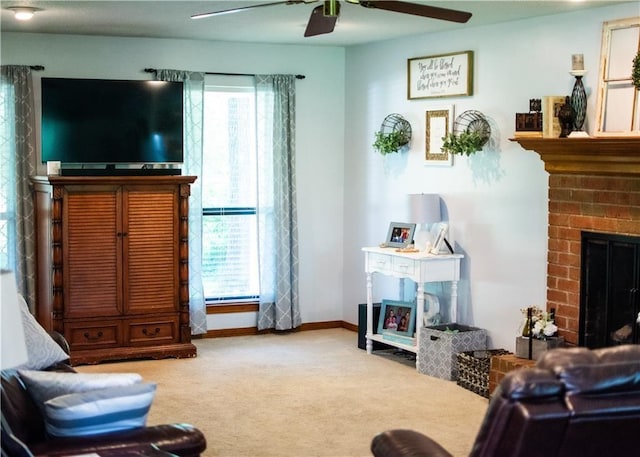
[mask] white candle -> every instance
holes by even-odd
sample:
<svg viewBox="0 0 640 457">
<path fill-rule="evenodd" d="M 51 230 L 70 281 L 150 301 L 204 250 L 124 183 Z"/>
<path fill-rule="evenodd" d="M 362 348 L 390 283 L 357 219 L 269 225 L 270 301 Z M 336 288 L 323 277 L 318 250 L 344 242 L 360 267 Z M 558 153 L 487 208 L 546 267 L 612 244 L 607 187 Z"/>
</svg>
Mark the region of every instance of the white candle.
<svg viewBox="0 0 640 457">
<path fill-rule="evenodd" d="M 583 71 L 584 69 L 584 58 L 583 54 L 573 54 L 572 57 L 572 71 Z"/>
</svg>

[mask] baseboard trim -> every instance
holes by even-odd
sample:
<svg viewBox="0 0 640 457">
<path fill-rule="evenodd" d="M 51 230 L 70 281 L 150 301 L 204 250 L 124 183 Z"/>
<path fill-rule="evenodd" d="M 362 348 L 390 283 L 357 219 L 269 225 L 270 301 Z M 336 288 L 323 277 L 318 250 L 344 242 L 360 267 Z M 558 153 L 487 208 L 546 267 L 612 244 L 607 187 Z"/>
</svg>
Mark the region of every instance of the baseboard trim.
<svg viewBox="0 0 640 457">
<path fill-rule="evenodd" d="M 206 334 L 192 336 L 192 340 L 208 338 L 215 338 L 239 336 L 247 336 L 271 333 L 278 333 L 282 332 L 272 329 L 258 331 L 257 327 L 247 327 L 245 328 L 234 328 L 224 329 L 208 330 Z M 344 321 L 326 321 L 324 322 L 303 323 L 300 327 L 289 331 L 294 332 L 326 329 L 339 328 L 344 328 L 351 331 L 358 332 L 358 326 Z"/>
</svg>

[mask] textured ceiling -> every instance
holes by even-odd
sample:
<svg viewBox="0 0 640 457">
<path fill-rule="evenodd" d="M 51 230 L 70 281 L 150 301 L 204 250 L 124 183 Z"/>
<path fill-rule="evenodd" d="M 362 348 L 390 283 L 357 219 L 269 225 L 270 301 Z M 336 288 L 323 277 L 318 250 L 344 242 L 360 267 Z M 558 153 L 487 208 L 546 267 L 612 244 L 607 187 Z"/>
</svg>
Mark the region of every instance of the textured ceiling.
<svg viewBox="0 0 640 457">
<path fill-rule="evenodd" d="M 2 0 L 1 31 L 165 38 L 289 44 L 349 46 L 407 36 L 515 20 L 529 17 L 549 15 L 623 2 L 586 0 L 582 1 L 428 1 L 418 0 L 412 2 L 471 12 L 473 16 L 466 25 L 386 11 L 368 9 L 356 4 L 341 2 L 342 10 L 333 33 L 307 38 L 302 37 L 312 8 L 322 3 L 318 1 L 300 4 L 281 4 L 196 20 L 189 19 L 193 14 L 272 2 L 277 0 L 202 1 L 58 1 Z M 5 9 L 11 6 L 33 6 L 41 9 L 30 22 L 20 22 L 15 20 L 11 11 Z"/>
</svg>

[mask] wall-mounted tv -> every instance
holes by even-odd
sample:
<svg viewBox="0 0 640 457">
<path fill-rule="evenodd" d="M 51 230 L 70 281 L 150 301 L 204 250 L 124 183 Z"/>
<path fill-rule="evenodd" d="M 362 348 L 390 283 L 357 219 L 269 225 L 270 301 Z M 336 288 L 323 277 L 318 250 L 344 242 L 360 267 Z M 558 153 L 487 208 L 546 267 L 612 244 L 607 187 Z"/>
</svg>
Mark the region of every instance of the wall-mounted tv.
<svg viewBox="0 0 640 457">
<path fill-rule="evenodd" d="M 183 84 L 179 82 L 58 78 L 42 78 L 42 162 L 59 161 L 65 164 L 140 164 L 183 163 Z"/>
</svg>

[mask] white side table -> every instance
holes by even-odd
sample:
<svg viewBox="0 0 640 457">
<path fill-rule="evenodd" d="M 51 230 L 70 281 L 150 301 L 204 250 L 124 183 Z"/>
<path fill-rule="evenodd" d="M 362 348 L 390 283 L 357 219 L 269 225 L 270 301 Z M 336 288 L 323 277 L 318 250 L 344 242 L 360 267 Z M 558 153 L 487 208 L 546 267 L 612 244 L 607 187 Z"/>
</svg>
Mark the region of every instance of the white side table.
<svg viewBox="0 0 640 457">
<path fill-rule="evenodd" d="M 367 319 L 366 346 L 367 352 L 371 355 L 373 341 L 379 341 L 389 345 L 413 352 L 418 356 L 419 338 L 420 333 L 418 329 L 423 325 L 424 309 L 424 284 L 428 282 L 440 282 L 447 281 L 451 282 L 451 322 L 455 322 L 457 315 L 457 287 L 460 276 L 460 261 L 465 257 L 461 254 L 432 255 L 424 252 L 412 253 L 398 251 L 394 248 L 364 247 L 366 280 L 367 294 Z M 399 278 L 401 280 L 410 279 L 417 283 L 416 302 L 416 335 L 415 344 L 411 345 L 386 339 L 381 335 L 373 333 L 373 297 L 372 288 L 373 273 L 379 273 L 385 275 Z M 416 366 L 418 366 L 418 361 L 416 356 Z"/>
</svg>

